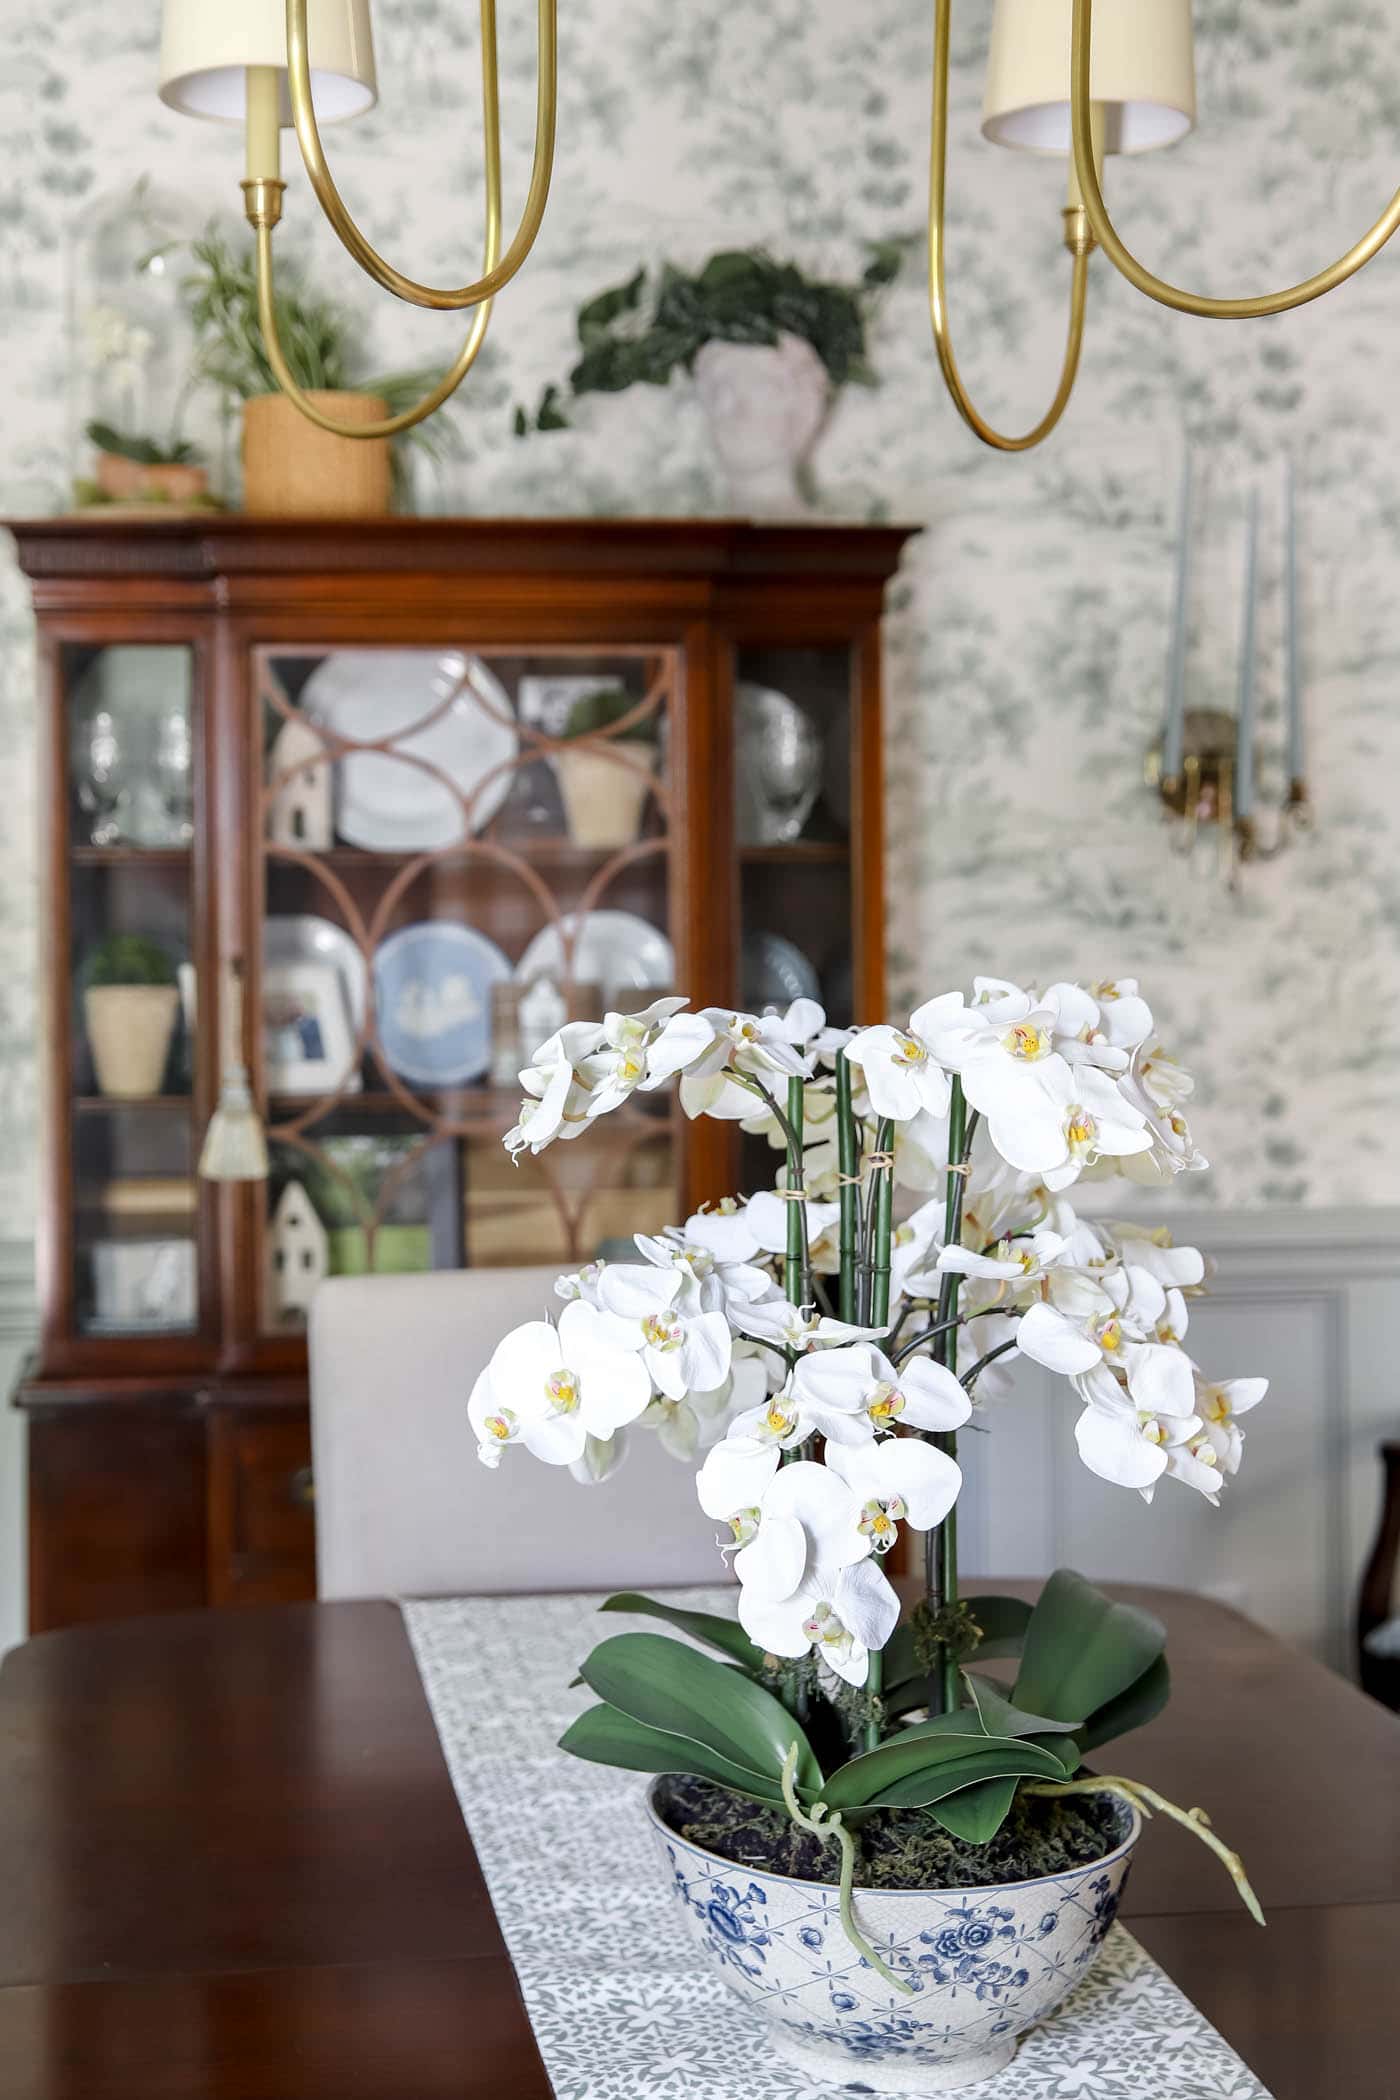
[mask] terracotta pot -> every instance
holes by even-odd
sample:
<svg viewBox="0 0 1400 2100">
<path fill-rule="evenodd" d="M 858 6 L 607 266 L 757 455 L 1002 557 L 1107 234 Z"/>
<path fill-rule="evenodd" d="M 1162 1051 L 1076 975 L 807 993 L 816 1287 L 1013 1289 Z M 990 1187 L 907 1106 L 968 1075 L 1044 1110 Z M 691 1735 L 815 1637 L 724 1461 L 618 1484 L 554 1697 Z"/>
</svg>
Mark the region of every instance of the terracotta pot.
<svg viewBox="0 0 1400 2100">
<path fill-rule="evenodd" d="M 114 985 L 89 987 L 84 994 L 86 1030 L 101 1094 L 124 1099 L 148 1097 L 160 1092 L 178 1010 L 179 994 L 176 986 Z"/>
<path fill-rule="evenodd" d="M 554 761 L 571 842 L 583 848 L 619 848 L 633 843 L 639 835 L 643 807 L 651 785 L 648 775 L 637 769 L 643 764 L 650 770 L 655 753 L 635 739 L 618 745 L 630 762 L 625 764 L 597 747 L 559 750 Z"/>
<path fill-rule="evenodd" d="M 243 508 L 248 514 L 275 517 L 380 517 L 390 510 L 391 488 L 390 442 L 386 439 L 362 440 L 335 436 L 314 425 L 282 394 L 254 396 L 243 407 Z M 370 424 L 385 418 L 388 407 L 381 398 L 354 391 L 309 391 L 309 400 L 343 423 Z"/>
<path fill-rule="evenodd" d="M 1012 2060 L 1020 2037 L 1033 2023 L 1051 2018 L 1089 1969 L 1115 1917 L 1142 1824 L 1136 1808 L 1118 1808 L 1118 1841 L 1101 1859 L 1059 1873 L 1019 1882 L 953 1890 L 855 1890 L 856 1922 L 897 1975 L 914 1985 L 913 1996 L 898 1991 L 859 1958 L 841 1929 L 836 1888 L 733 1863 L 679 1836 L 657 1812 L 658 1780 L 648 1791 L 648 1820 L 660 1859 L 663 1880 L 680 1902 L 702 1953 L 707 1983 L 714 1970 L 764 2023 L 754 2046 L 833 2090 L 912 2096 L 941 2095 L 991 2079 Z"/>
<path fill-rule="evenodd" d="M 192 504 L 206 495 L 208 484 L 207 468 L 192 464 L 145 464 L 106 452 L 97 454 L 95 478 L 104 495 L 113 502 L 157 502 L 175 506 Z"/>
</svg>

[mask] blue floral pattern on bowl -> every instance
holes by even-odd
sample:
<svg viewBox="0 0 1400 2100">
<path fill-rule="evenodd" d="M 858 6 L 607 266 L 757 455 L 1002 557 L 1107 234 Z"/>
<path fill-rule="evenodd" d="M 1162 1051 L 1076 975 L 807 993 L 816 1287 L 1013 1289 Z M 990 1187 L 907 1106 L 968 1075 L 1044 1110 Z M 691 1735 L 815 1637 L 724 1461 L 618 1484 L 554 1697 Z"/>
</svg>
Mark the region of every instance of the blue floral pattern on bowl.
<svg viewBox="0 0 1400 2100">
<path fill-rule="evenodd" d="M 860 1926 L 891 1970 L 912 1986 L 912 1996 L 896 1990 L 856 1952 L 841 1929 L 837 1888 L 734 1865 L 678 1836 L 657 1816 L 652 1789 L 650 1820 L 670 1881 L 701 1946 L 731 1989 L 765 2015 L 776 2051 L 817 2078 L 849 2084 L 853 2065 L 868 2091 L 917 2095 L 946 2092 L 989 2076 L 1010 2060 L 1020 2035 L 1056 2010 L 1089 1969 L 1117 1912 L 1140 1827 L 1135 1810 L 1120 1809 L 1120 1840 L 1108 1856 L 1067 1872 L 1021 1883 L 964 1891 L 857 1891 L 854 1904 Z"/>
</svg>

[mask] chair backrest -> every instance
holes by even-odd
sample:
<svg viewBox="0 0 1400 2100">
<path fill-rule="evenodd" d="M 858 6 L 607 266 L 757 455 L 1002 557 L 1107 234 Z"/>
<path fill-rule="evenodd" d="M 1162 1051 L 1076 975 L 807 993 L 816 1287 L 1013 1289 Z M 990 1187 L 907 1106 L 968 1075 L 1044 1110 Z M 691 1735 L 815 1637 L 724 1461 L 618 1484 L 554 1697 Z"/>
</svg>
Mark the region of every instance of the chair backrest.
<svg viewBox="0 0 1400 2100">
<path fill-rule="evenodd" d="M 650 1429 L 631 1432 L 626 1460 L 606 1483 L 589 1486 L 517 1449 L 505 1452 L 497 1472 L 480 1465 L 467 1416 L 467 1397 L 500 1337 L 516 1324 L 557 1311 L 552 1267 L 331 1279 L 315 1294 L 309 1320 L 310 1385 L 317 1524 L 318 1594 L 325 1599 L 619 1588 L 725 1580 L 713 1524 L 699 1511 L 692 1467 L 667 1455 Z"/>
</svg>

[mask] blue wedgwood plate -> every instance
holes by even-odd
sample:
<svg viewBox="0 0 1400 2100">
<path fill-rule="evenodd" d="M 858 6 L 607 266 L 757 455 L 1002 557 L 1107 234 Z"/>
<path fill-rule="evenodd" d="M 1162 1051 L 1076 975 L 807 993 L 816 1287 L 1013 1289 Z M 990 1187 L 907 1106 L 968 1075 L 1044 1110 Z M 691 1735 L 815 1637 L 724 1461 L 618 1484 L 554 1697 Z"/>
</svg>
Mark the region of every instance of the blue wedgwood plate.
<svg viewBox="0 0 1400 2100">
<path fill-rule="evenodd" d="M 511 964 L 498 946 L 474 929 L 448 921 L 425 921 L 395 932 L 377 949 L 374 972 L 379 1037 L 386 1057 L 396 1074 L 415 1085 L 442 1087 L 464 1086 L 481 1078 L 489 1068 L 491 1049 L 491 989 L 511 976 Z"/>
</svg>

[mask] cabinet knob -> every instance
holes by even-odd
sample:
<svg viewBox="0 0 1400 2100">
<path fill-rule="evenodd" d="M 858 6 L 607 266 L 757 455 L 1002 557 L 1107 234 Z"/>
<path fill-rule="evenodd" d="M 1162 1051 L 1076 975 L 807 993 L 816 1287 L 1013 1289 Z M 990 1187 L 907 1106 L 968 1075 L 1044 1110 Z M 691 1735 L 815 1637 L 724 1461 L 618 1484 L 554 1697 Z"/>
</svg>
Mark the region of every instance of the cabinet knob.
<svg viewBox="0 0 1400 2100">
<path fill-rule="evenodd" d="M 308 1510 L 314 1508 L 315 1490 L 312 1468 L 308 1465 L 294 1470 L 288 1484 L 288 1498 L 294 1507 Z"/>
</svg>

